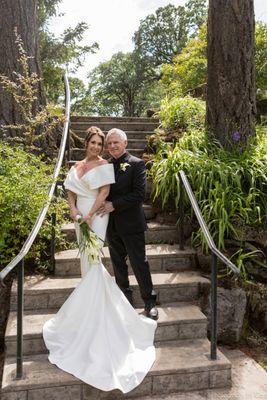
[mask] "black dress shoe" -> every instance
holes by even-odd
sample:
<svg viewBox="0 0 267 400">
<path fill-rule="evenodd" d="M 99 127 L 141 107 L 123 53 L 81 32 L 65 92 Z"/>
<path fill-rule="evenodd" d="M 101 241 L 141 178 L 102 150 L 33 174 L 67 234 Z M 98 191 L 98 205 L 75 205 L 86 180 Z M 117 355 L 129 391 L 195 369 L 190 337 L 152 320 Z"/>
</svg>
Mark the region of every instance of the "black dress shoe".
<svg viewBox="0 0 267 400">
<path fill-rule="evenodd" d="M 145 304 L 145 308 L 146 316 L 149 318 L 156 320 L 158 319 L 158 311 L 155 305 L 155 303 L 150 301 Z"/>
</svg>

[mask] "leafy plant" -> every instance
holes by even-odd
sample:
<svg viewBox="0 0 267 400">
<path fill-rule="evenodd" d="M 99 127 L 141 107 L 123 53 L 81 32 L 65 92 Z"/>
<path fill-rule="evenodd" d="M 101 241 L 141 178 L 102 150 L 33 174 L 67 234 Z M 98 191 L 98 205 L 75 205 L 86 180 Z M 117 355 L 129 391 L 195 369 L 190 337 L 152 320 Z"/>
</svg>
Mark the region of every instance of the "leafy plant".
<svg viewBox="0 0 267 400">
<path fill-rule="evenodd" d="M 250 144 L 249 148 L 244 153 L 228 153 L 217 144 L 208 140 L 204 130 L 191 129 L 184 133 L 183 137 L 173 146 L 163 142 L 154 158 L 150 172 L 153 180 L 154 196 L 161 198 L 163 207 L 172 198 L 177 206 L 180 196 L 180 183 L 176 181 L 176 173 L 180 170 L 184 170 L 191 185 L 201 210 L 212 236 L 220 249 L 225 250 L 225 239 L 231 237 L 242 240 L 242 226 L 250 225 L 255 227 L 259 224 L 266 224 L 267 220 L 267 141 L 266 128 L 258 128 L 256 142 Z M 201 243 L 205 250 L 206 244 L 200 229 L 194 237 L 195 243 Z M 239 253 L 240 267 L 244 262 L 246 256 Z M 189 206 L 186 213 L 191 213 Z"/>
<path fill-rule="evenodd" d="M 199 30 L 198 34 L 195 38 L 189 39 L 181 51 L 176 53 L 171 64 L 167 63 L 162 65 L 162 81 L 168 92 L 173 95 L 185 95 L 189 92 L 194 92 L 196 96 L 200 96 L 205 97 L 205 88 L 207 80 L 207 29 L 205 23 Z M 267 56 L 267 24 L 262 22 L 257 22 L 255 28 L 255 58 L 256 84 L 257 88 L 264 92 L 267 90 L 267 64 L 266 60 Z"/>
<path fill-rule="evenodd" d="M 0 264 L 3 265 L 9 262 L 19 251 L 21 247 L 31 230 L 41 207 L 45 204 L 47 197 L 47 188 L 52 178 L 52 167 L 42 162 L 40 158 L 33 155 L 28 154 L 22 149 L 15 147 L 11 147 L 4 143 L 0 142 L 0 157 L 1 161 L 0 170 Z M 41 257 L 45 255 L 51 239 L 51 230 L 50 215 L 56 209 L 58 223 L 56 229 L 56 235 L 58 239 L 58 244 L 64 247 L 64 240 L 60 230 L 60 226 L 64 221 L 64 216 L 67 211 L 67 206 L 65 200 L 59 199 L 49 210 L 49 214 L 40 231 L 38 239 L 33 245 L 28 256 L 28 257 L 34 259 L 37 264 Z"/>
<path fill-rule="evenodd" d="M 161 120 L 161 124 L 164 129 L 169 130 L 186 130 L 198 127 L 203 127 L 205 120 L 205 103 L 201 100 L 188 96 L 184 97 L 174 97 L 170 99 L 167 97 L 163 100 L 161 104 L 161 108 L 159 112 L 159 116 Z"/>
<path fill-rule="evenodd" d="M 244 280 L 248 280 L 249 276 L 248 267 L 248 262 L 252 262 L 254 256 L 257 255 L 262 252 L 258 249 L 247 252 L 241 247 L 241 248 L 236 251 L 232 256 L 231 258 L 233 259 L 235 264 L 240 271 L 240 273 Z"/>
<path fill-rule="evenodd" d="M 205 93 L 205 87 L 207 79 L 207 55 L 206 57 L 207 47 L 206 39 L 207 33 L 206 22 L 200 29 L 197 37 L 190 39 L 180 53 L 175 56 L 172 64 L 162 64 L 162 75 L 161 79 L 167 90 L 170 95 L 182 96 L 194 91 L 195 95 L 203 97 Z"/>
</svg>

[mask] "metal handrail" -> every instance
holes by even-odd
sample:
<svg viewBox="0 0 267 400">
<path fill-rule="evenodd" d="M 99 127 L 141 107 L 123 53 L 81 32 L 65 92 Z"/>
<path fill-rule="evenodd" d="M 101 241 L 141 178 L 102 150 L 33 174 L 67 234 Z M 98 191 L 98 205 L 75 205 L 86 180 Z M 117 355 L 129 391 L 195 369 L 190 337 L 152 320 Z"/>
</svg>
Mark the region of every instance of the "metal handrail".
<svg viewBox="0 0 267 400">
<path fill-rule="evenodd" d="M 212 238 L 207 225 L 203 217 L 194 194 L 186 176 L 182 170 L 175 174 L 177 182 L 179 181 L 181 190 L 180 192 L 179 207 L 180 222 L 179 229 L 179 237 L 180 249 L 184 251 L 184 239 L 183 228 L 184 210 L 183 189 L 185 189 L 196 217 L 212 254 L 211 270 L 211 359 L 213 360 L 217 359 L 217 257 L 232 270 L 235 275 L 240 275 L 240 270 L 222 253 L 217 248 Z"/>
<path fill-rule="evenodd" d="M 39 231 L 46 216 L 49 207 L 53 198 L 54 193 L 56 186 L 64 155 L 67 141 L 69 124 L 70 114 L 70 92 L 68 79 L 66 74 L 64 75 L 65 93 L 65 120 L 63 129 L 63 133 L 60 145 L 58 156 L 53 175 L 53 180 L 51 185 L 48 191 L 48 197 L 46 202 L 42 209 L 41 209 L 33 227 L 20 252 L 0 273 L 0 280 L 2 284 L 5 278 L 17 265 L 28 253 Z"/>
<path fill-rule="evenodd" d="M 53 199 L 54 194 L 57 188 L 57 182 L 66 149 L 66 143 L 68 147 L 68 157 L 69 155 L 69 132 L 70 110 L 70 89 L 66 72 L 64 75 L 65 97 L 65 118 L 62 137 L 57 159 L 54 170 L 52 183 L 48 190 L 48 197 L 46 203 L 40 211 L 33 227 L 20 252 L 0 273 L 0 281 L 3 286 L 4 284 L 4 279 L 19 263 L 17 281 L 17 362 L 16 375 L 17 379 L 21 379 L 23 371 L 23 323 L 24 301 L 24 259 L 31 247 L 39 231 L 46 216 L 49 207 Z M 50 247 L 54 250 L 54 246 Z"/>
<path fill-rule="evenodd" d="M 180 170 L 179 173 L 185 189 L 188 195 L 191 204 L 203 233 L 206 240 L 209 248 L 213 252 L 217 255 L 217 257 L 221 259 L 235 274 L 240 275 L 240 271 L 224 254 L 219 251 L 214 242 L 204 219 L 201 212 L 191 187 L 185 174 L 184 171 Z M 176 174 L 176 179 L 178 179 L 178 174 Z"/>
</svg>

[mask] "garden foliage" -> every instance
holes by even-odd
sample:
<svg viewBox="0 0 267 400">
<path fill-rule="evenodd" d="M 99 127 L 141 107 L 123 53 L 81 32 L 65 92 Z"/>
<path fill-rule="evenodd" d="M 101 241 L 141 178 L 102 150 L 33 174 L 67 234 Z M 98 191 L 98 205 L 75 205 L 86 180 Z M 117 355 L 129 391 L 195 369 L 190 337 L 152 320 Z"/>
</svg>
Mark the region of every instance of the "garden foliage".
<svg viewBox="0 0 267 400">
<path fill-rule="evenodd" d="M 159 116 L 161 121 L 161 126 L 168 131 L 169 130 L 187 130 L 191 128 L 197 128 L 204 127 L 205 117 L 205 102 L 199 99 L 188 96 L 185 97 L 174 97 L 170 99 L 167 96 L 161 103 L 161 108 L 159 112 Z"/>
<path fill-rule="evenodd" d="M 162 65 L 162 82 L 165 86 L 167 91 L 169 94 L 179 96 L 188 94 L 190 92 L 195 92 L 197 96 L 205 97 L 205 88 L 207 80 L 207 27 L 205 22 L 200 29 L 197 36 L 188 40 L 181 52 L 176 54 L 171 64 L 166 63 Z M 267 53 L 267 24 L 262 22 L 257 22 L 255 28 L 255 59 L 256 81 L 256 86 L 259 92 L 265 97 L 265 93 L 267 89 L 267 65 L 266 61 Z"/>
<path fill-rule="evenodd" d="M 197 127 L 195 104 L 192 99 L 192 109 L 184 114 L 184 105 L 189 104 L 189 100 L 185 98 L 174 98 L 168 103 L 164 101 L 162 110 L 160 113 L 161 123 L 164 128 L 173 130 L 176 124 L 176 131 L 183 130 L 182 137 L 175 143 L 168 143 L 158 138 L 157 152 L 154 157 L 150 172 L 152 176 L 155 197 L 161 197 L 163 206 L 169 201 L 174 199 L 177 206 L 180 195 L 180 186 L 176 179 L 176 174 L 179 170 L 183 170 L 187 176 L 194 192 L 202 213 L 213 238 L 220 249 L 225 250 L 226 238 L 232 238 L 241 242 L 245 239 L 245 227 L 249 225 L 256 228 L 260 224 L 267 224 L 267 129 L 263 127 L 258 128 L 256 138 L 243 153 L 226 151 L 217 143 L 210 140 L 206 135 L 204 127 L 200 122 Z M 206 244 L 200 230 L 196 238 L 206 248 Z M 188 207 L 188 214 L 192 209 Z M 240 251 L 238 256 L 242 257 Z"/>
<path fill-rule="evenodd" d="M 17 255 L 33 226 L 41 208 L 45 203 L 47 199 L 48 188 L 52 180 L 52 167 L 42 162 L 40 158 L 33 155 L 28 154 L 21 148 L 11 147 L 0 141 L 0 157 L 1 161 L 0 170 L 0 264 L 4 265 L 11 261 L 12 258 Z M 59 244 L 63 245 L 64 241 L 59 227 L 63 223 L 67 208 L 65 200 L 60 199 L 54 205 L 50 206 L 49 214 L 44 223 L 37 238 L 30 251 L 28 257 L 32 259 L 38 264 L 41 256 L 45 258 L 50 255 L 46 252 L 49 248 L 51 236 L 51 225 L 49 215 L 56 209 L 58 223 L 56 230 L 56 234 Z"/>
</svg>

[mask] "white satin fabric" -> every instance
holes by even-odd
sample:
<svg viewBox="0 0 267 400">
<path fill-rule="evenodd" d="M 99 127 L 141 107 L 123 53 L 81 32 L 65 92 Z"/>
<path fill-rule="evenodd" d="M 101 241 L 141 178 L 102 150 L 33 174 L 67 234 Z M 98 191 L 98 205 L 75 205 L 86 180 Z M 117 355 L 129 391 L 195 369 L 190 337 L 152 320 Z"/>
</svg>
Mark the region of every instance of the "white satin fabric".
<svg viewBox="0 0 267 400">
<path fill-rule="evenodd" d="M 129 392 L 141 383 L 155 360 L 155 349 L 153 343 L 155 330 L 157 325 L 155 321 L 138 314 L 129 303 L 115 282 L 101 262 L 89 266 L 88 260 L 85 256 L 81 255 L 82 280 L 55 316 L 44 324 L 43 331 L 44 340 L 49 352 L 49 361 L 65 371 L 72 374 L 83 381 L 103 391 L 118 389 L 125 393 Z M 89 211 L 97 195 L 99 187 L 114 182 L 113 164 L 105 164 L 87 172 L 80 180 L 74 167 L 70 171 L 65 182 L 65 187 L 77 194 L 77 207 L 84 215 Z M 108 216 L 103 217 L 95 216 L 92 222 L 92 229 L 104 240 L 108 221 Z M 77 224 L 76 233 L 80 229 Z"/>
</svg>

